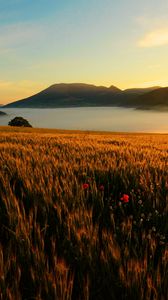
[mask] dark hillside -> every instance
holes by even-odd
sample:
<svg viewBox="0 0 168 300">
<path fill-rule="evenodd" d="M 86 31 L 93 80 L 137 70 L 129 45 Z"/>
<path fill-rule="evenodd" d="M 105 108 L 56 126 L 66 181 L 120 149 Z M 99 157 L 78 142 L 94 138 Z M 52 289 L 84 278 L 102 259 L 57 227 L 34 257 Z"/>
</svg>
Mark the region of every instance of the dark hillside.
<svg viewBox="0 0 168 300">
<path fill-rule="evenodd" d="M 18 108 L 48 108 L 71 107 L 82 107 L 111 106 L 139 108 L 143 108 L 145 109 L 152 108 L 157 106 L 162 107 L 168 106 L 168 88 L 161 88 L 157 89 L 157 87 L 150 88 L 144 89 L 130 89 L 123 91 L 114 86 L 110 86 L 109 88 L 102 86 L 97 86 L 86 84 L 78 83 L 73 84 L 55 84 L 44 90 L 28 98 L 10 103 L 3 107 L 9 108 L 11 107 Z"/>
</svg>

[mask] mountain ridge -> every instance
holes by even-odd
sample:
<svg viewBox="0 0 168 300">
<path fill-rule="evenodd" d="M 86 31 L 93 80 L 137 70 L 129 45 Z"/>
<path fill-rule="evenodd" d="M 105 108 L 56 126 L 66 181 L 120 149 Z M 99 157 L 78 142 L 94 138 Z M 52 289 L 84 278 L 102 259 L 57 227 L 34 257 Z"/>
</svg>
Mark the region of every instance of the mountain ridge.
<svg viewBox="0 0 168 300">
<path fill-rule="evenodd" d="M 149 109 L 155 107 L 168 107 L 168 88 L 155 87 L 143 88 L 137 88 L 122 90 L 112 85 L 109 87 L 101 86 L 97 86 L 92 84 L 78 83 L 61 83 L 57 84 L 54 84 L 36 94 L 26 98 L 16 101 L 15 101 L 3 106 L 5 108 L 49 108 L 78 107 L 101 106 L 108 106 L 129 107 L 143 109 Z M 161 99 L 161 95 L 164 95 L 164 100 Z"/>
</svg>

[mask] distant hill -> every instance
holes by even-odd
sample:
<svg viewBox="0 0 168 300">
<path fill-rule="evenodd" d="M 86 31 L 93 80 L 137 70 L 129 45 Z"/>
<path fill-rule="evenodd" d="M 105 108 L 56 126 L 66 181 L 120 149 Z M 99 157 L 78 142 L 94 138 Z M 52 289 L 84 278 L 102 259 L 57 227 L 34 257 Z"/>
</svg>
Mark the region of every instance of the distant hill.
<svg viewBox="0 0 168 300">
<path fill-rule="evenodd" d="M 4 116 L 7 115 L 5 112 L 0 111 L 0 116 Z"/>
<path fill-rule="evenodd" d="M 156 102 L 162 106 L 168 106 L 168 104 L 165 95 L 163 100 L 157 92 L 158 91 L 163 89 L 158 87 L 154 87 L 143 89 L 133 89 L 121 90 L 114 86 L 110 86 L 109 88 L 102 86 L 98 86 L 80 83 L 67 84 L 61 83 L 63 84 L 55 84 L 40 92 L 39 93 L 25 99 L 13 102 L 3 107 L 6 108 L 10 107 L 17 108 L 54 108 L 69 107 L 110 106 L 118 106 L 125 107 L 142 108 L 147 109 L 152 108 L 155 103 Z M 153 103 L 152 100 L 152 95 L 155 95 L 155 91 L 156 93 L 156 97 L 158 100 Z"/>
<path fill-rule="evenodd" d="M 163 108 L 168 109 L 168 87 L 164 87 L 166 88 L 160 88 L 152 91 L 146 94 L 142 95 L 138 98 L 138 108 L 143 109 L 151 109 L 151 107 L 154 109 L 158 110 Z"/>
<path fill-rule="evenodd" d="M 136 88 L 128 89 L 124 90 L 124 93 L 139 95 L 140 95 L 150 92 L 154 90 L 156 90 L 160 88 L 159 86 L 153 86 L 155 87 L 141 88 Z"/>
<path fill-rule="evenodd" d="M 117 88 L 113 86 L 109 88 L 102 86 L 97 86 L 85 84 L 55 84 L 37 94 L 22 100 L 16 101 L 5 106 L 8 107 L 35 107 L 44 108 L 59 107 L 94 106 L 102 106 L 104 99 L 109 105 L 113 97 L 123 92 Z"/>
</svg>

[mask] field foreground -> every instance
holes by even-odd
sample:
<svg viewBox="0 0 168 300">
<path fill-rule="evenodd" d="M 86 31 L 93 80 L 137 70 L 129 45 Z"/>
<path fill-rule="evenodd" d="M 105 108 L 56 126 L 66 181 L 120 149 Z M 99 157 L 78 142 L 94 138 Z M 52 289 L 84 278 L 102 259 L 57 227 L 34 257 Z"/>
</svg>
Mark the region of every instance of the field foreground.
<svg viewBox="0 0 168 300">
<path fill-rule="evenodd" d="M 119 134 L 45 130 L 27 129 L 15 129 L 0 127 L 0 299 L 9 300 L 33 299 L 84 300 L 125 300 L 168 300 L 168 135 Z"/>
</svg>

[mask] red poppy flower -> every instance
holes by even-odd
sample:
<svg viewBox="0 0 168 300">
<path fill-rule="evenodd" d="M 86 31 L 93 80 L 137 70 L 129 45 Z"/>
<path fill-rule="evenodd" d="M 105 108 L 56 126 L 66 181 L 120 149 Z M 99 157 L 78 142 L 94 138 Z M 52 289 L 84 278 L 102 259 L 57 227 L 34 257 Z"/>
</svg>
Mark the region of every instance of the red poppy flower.
<svg viewBox="0 0 168 300">
<path fill-rule="evenodd" d="M 125 203 L 128 203 L 129 201 L 129 195 L 125 194 L 123 194 L 123 196 L 119 199 Z"/>
<path fill-rule="evenodd" d="M 100 185 L 99 188 L 100 191 L 104 191 L 104 185 Z"/>
<path fill-rule="evenodd" d="M 83 189 L 85 189 L 89 188 L 89 184 L 88 183 L 84 183 L 83 185 Z"/>
</svg>

